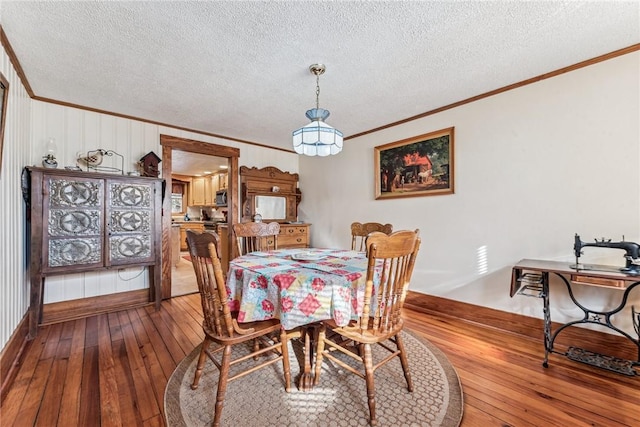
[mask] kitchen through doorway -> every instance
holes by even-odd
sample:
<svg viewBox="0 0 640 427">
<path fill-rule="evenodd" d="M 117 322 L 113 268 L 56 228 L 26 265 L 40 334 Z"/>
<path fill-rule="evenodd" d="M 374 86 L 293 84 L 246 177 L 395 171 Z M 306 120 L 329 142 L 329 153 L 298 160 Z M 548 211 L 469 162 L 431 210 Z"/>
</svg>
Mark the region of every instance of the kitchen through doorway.
<svg viewBox="0 0 640 427">
<path fill-rule="evenodd" d="M 161 135 L 162 155 L 162 175 L 166 183 L 166 188 L 163 206 L 163 236 L 162 299 L 198 292 L 195 275 L 186 246 L 185 238 L 187 229 L 201 230 L 210 229 L 216 230 L 218 224 L 232 224 L 237 214 L 238 207 L 236 194 L 238 186 L 237 178 L 239 149 L 175 137 Z M 220 193 L 222 187 L 225 192 L 226 207 L 220 200 L 216 201 L 216 194 Z"/>
<path fill-rule="evenodd" d="M 172 225 L 171 229 L 172 255 L 172 288 L 171 297 L 198 292 L 198 288 L 194 271 L 185 241 L 186 237 L 186 231 L 190 229 L 197 231 L 210 230 L 218 233 L 217 224 L 226 224 L 227 212 L 226 200 L 215 196 L 226 191 L 228 172 L 228 159 L 209 155 L 178 150 L 173 150 L 172 157 L 172 170 L 171 207 Z"/>
</svg>

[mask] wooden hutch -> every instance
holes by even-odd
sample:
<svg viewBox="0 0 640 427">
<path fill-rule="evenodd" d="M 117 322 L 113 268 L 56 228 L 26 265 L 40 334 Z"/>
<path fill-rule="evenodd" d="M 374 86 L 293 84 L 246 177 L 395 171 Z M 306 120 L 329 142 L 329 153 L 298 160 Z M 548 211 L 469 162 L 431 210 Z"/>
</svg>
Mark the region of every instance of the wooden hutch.
<svg viewBox="0 0 640 427">
<path fill-rule="evenodd" d="M 254 221 L 257 213 L 262 216 L 261 221 L 266 222 L 277 221 L 280 225 L 280 233 L 278 239 L 278 248 L 308 248 L 310 244 L 310 224 L 298 222 L 298 206 L 302 196 L 298 186 L 298 175 L 282 171 L 274 167 L 267 167 L 261 168 L 241 166 L 239 170 L 240 174 L 241 200 L 241 222 Z M 221 238 L 224 242 L 228 238 L 235 238 L 228 228 L 220 231 Z M 229 257 L 223 252 L 222 261 L 225 272 L 228 266 Z M 231 258 L 238 255 L 234 253 Z"/>
</svg>

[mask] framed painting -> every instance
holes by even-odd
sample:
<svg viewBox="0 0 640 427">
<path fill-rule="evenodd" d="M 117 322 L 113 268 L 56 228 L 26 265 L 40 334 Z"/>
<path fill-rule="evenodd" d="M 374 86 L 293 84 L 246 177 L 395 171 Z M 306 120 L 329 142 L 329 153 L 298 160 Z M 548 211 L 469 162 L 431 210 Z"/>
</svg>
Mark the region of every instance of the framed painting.
<svg viewBox="0 0 640 427">
<path fill-rule="evenodd" d="M 374 148 L 375 194 L 376 199 L 454 194 L 454 127 L 433 132 L 379 146 Z"/>
<path fill-rule="evenodd" d="M 2 73 L 0 73 L 0 172 L 2 169 L 2 159 L 4 136 L 5 124 L 8 96 L 9 83 Z"/>
</svg>

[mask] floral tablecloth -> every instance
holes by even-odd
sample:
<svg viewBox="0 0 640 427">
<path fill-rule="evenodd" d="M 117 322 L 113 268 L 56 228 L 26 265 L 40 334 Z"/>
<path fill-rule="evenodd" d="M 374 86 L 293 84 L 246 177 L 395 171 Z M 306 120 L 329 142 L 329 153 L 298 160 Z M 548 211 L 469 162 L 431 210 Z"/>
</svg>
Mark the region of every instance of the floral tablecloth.
<svg viewBox="0 0 640 427">
<path fill-rule="evenodd" d="M 286 330 L 325 319 L 334 319 L 338 325 L 343 326 L 362 311 L 366 278 L 367 259 L 364 253 L 347 250 L 323 249 L 283 249 L 266 252 L 254 252 L 231 260 L 227 277 L 227 286 L 232 310 L 239 310 L 238 322 L 247 322 L 278 318 Z M 321 259 L 311 261 L 296 261 L 291 256 L 302 252 L 317 256 Z"/>
</svg>

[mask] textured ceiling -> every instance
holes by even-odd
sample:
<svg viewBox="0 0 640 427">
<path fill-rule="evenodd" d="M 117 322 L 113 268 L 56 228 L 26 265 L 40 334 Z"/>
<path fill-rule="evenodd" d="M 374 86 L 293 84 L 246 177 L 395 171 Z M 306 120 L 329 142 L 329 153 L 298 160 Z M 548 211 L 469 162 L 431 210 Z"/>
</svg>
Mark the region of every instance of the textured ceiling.
<svg viewBox="0 0 640 427">
<path fill-rule="evenodd" d="M 315 77 L 308 72 L 309 64 L 325 63 L 327 71 L 320 79 L 320 106 L 332 112 L 327 122 L 349 136 L 416 115 L 620 49 L 640 42 L 640 1 L 511 1 L 389 2 L 323 1 L 95 2 L 29 2 L 1 0 L 0 21 L 35 95 L 40 97 L 286 149 L 291 149 L 291 131 L 307 123 L 304 112 L 315 105 Z"/>
</svg>

